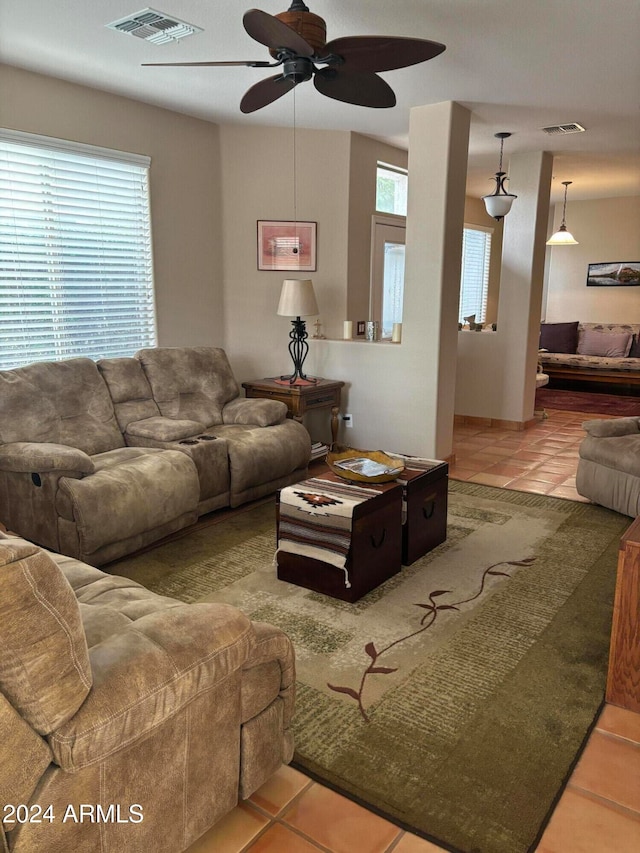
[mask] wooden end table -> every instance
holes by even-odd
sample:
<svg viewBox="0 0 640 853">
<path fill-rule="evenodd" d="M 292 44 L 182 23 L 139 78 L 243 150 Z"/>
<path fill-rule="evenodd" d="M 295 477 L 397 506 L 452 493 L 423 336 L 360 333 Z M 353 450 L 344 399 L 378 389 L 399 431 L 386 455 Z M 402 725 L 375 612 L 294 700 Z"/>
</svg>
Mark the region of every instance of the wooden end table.
<svg viewBox="0 0 640 853">
<path fill-rule="evenodd" d="M 286 403 L 290 417 L 302 423 L 304 413 L 316 409 L 331 408 L 331 426 L 332 446 L 336 444 L 337 439 L 341 392 L 344 382 L 320 378 L 313 384 L 282 384 L 273 378 L 265 378 L 241 383 L 247 398 L 266 398 L 279 400 Z"/>
</svg>

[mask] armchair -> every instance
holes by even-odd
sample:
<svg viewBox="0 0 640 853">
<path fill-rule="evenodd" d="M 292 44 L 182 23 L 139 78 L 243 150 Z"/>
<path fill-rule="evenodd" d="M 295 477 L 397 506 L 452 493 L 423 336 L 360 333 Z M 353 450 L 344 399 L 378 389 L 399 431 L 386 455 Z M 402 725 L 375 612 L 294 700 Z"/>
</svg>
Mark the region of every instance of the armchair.
<svg viewBox="0 0 640 853">
<path fill-rule="evenodd" d="M 589 420 L 582 425 L 587 434 L 581 443 L 579 451 L 580 456 L 576 478 L 576 488 L 578 493 L 596 503 L 625 515 L 635 517 L 640 514 L 640 417 L 624 417 L 620 418 Z"/>
</svg>

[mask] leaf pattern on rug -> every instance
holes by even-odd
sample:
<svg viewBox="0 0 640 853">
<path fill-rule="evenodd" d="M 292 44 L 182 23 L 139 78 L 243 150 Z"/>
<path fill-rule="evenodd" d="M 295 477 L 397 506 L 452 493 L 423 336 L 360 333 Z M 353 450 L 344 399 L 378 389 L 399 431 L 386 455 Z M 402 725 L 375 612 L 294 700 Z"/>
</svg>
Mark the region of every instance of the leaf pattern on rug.
<svg viewBox="0 0 640 853">
<path fill-rule="evenodd" d="M 497 570 L 501 566 L 524 567 L 531 565 L 537 557 L 527 557 L 520 560 L 502 561 L 491 565 L 483 571 L 478 592 L 472 596 L 453 603 L 439 603 L 434 599 L 453 594 L 451 590 L 436 590 L 431 592 L 428 597 L 428 603 L 416 603 L 415 606 L 426 611 L 420 621 L 420 627 L 401 637 L 379 650 L 372 641 L 367 642 L 364 648 L 366 655 L 370 658 L 370 662 L 363 672 L 358 689 L 349 686 L 326 683 L 332 691 L 345 695 L 357 702 L 359 711 L 364 722 L 369 723 L 370 719 L 364 707 L 363 696 L 368 676 L 377 674 L 382 675 L 398 672 L 398 668 L 381 666 L 377 663 L 381 657 L 392 649 L 404 642 L 425 632 L 434 625 L 440 612 L 453 610 L 459 611 L 462 606 L 476 601 L 484 592 L 488 577 L 493 576 L 512 577 L 508 572 Z"/>
</svg>

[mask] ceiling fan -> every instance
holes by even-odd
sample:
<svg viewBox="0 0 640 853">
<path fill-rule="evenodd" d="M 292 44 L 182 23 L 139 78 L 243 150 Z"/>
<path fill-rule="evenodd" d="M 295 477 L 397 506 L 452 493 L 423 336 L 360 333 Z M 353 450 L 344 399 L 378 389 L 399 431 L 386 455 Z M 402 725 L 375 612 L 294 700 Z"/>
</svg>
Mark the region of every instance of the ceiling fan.
<svg viewBox="0 0 640 853">
<path fill-rule="evenodd" d="M 222 66 L 281 67 L 281 72 L 252 86 L 242 98 L 240 108 L 243 113 L 251 113 L 275 101 L 301 83 L 313 78 L 315 87 L 321 94 L 347 103 L 376 108 L 394 107 L 396 101 L 395 94 L 388 84 L 376 73 L 405 67 L 432 59 L 445 50 L 445 45 L 433 41 L 406 37 L 382 36 L 356 36 L 339 38 L 326 43 L 326 21 L 311 12 L 302 0 L 293 0 L 288 11 L 273 16 L 258 9 L 250 9 L 243 16 L 243 27 L 253 39 L 266 46 L 275 61 L 215 61 L 160 63 L 143 63 L 156 66 Z"/>
</svg>

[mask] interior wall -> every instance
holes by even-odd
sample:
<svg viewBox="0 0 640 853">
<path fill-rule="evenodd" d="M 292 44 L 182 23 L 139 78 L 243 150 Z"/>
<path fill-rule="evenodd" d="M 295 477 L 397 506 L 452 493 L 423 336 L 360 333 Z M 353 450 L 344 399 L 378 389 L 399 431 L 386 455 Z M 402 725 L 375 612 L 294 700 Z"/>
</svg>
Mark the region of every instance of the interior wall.
<svg viewBox="0 0 640 853">
<path fill-rule="evenodd" d="M 218 344 L 222 334 L 221 304 L 223 297 L 222 283 L 219 140 L 216 125 L 118 96 L 0 64 L 0 126 L 7 128 L 151 156 L 150 183 L 158 343 L 165 346 Z"/>
<path fill-rule="evenodd" d="M 640 196 L 568 202 L 566 212 L 567 227 L 578 241 L 578 245 L 562 247 L 548 247 L 549 258 L 546 294 L 546 311 L 543 305 L 543 318 L 550 322 L 572 321 L 618 323 L 640 323 L 640 288 L 636 286 L 614 286 L 600 287 L 586 286 L 588 264 L 613 261 L 640 261 L 640 200 Z M 562 220 L 562 203 L 555 208 L 553 231 L 557 230 Z"/>
<path fill-rule="evenodd" d="M 318 317 L 306 317 L 308 335 L 316 334 L 314 324 L 317 319 L 322 323 L 321 333 L 328 337 L 342 337 L 342 323 L 346 316 L 348 199 L 350 136 L 349 132 L 296 130 L 296 217 L 294 213 L 293 128 L 252 128 L 240 125 L 225 125 L 220 128 L 222 170 L 223 244 L 225 292 L 224 305 L 224 345 L 238 379 L 243 380 L 288 373 L 293 365 L 287 348 L 292 321 L 276 314 L 282 283 L 285 278 L 310 278 L 313 282 L 320 313 Z M 292 221 L 315 221 L 317 225 L 317 270 L 312 272 L 264 271 L 257 270 L 257 220 Z"/>
</svg>

